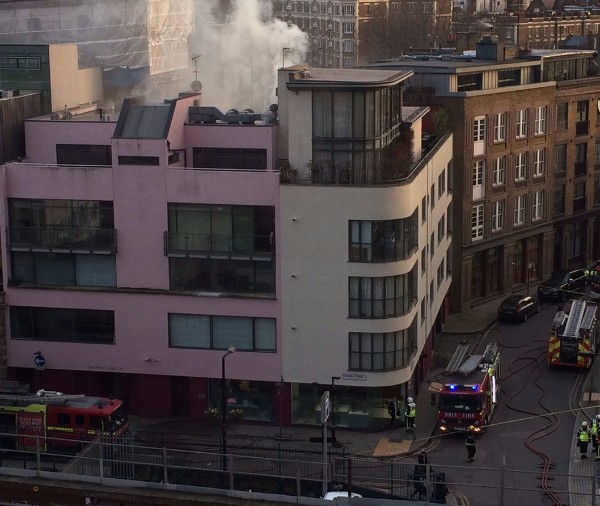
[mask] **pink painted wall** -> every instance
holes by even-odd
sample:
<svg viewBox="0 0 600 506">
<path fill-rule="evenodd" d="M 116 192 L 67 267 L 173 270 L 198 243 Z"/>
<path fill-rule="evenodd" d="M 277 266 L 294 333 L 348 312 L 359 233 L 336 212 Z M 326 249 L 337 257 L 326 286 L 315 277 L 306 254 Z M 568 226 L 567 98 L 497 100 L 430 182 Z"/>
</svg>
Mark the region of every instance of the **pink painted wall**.
<svg viewBox="0 0 600 506">
<path fill-rule="evenodd" d="M 7 339 L 8 367 L 33 368 L 33 353 L 41 350 L 46 360 L 46 370 L 66 370 L 113 373 L 128 373 L 158 378 L 155 383 L 139 386 L 140 392 L 166 388 L 159 378 L 172 375 L 196 378 L 220 378 L 222 350 L 170 349 L 168 339 L 168 313 L 269 317 L 279 319 L 280 303 L 277 298 L 223 297 L 216 295 L 178 295 L 169 293 L 168 259 L 164 254 L 164 233 L 167 229 L 167 206 L 169 202 L 271 205 L 275 207 L 277 228 L 279 221 L 279 181 L 277 172 L 186 170 L 181 168 L 128 166 L 79 168 L 47 167 L 22 163 L 0 167 L 0 196 L 4 204 L 0 212 L 0 227 L 7 227 L 6 198 L 92 199 L 113 201 L 117 234 L 117 289 L 52 290 L 12 287 L 7 284 L 9 269 L 3 271 L 7 305 L 106 309 L 115 311 L 116 345 L 85 345 L 74 343 L 48 343 Z M 191 96 L 178 102 L 173 116 L 178 125 L 169 134 L 172 150 L 183 144 L 190 154 L 193 147 L 227 145 L 242 147 L 264 146 L 270 154 L 274 152 L 275 127 L 228 127 L 224 130 L 216 125 L 182 125 L 193 100 Z M 32 162 L 53 164 L 56 160 L 55 143 L 110 144 L 115 123 L 55 121 L 27 121 L 28 147 Z M 281 353 L 236 352 L 228 361 L 228 376 L 233 379 L 279 381 L 281 376 Z M 116 139 L 112 141 L 114 157 L 121 152 L 152 155 L 161 150 L 161 159 L 167 161 L 166 140 Z M 194 384 L 189 396 L 198 396 L 205 385 Z M 7 251 L 2 249 L 2 265 L 9 266 Z M 278 350 L 281 350 L 281 329 L 278 327 Z M 196 409 L 203 412 L 206 407 L 200 401 Z"/>
</svg>

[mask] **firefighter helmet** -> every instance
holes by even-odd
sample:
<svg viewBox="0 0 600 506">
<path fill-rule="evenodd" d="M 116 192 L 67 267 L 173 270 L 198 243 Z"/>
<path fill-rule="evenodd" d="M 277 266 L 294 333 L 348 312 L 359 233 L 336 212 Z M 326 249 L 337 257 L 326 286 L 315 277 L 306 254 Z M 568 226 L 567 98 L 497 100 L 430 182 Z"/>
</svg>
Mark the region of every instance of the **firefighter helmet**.
<svg viewBox="0 0 600 506">
<path fill-rule="evenodd" d="M 469 428 L 470 431 L 474 431 L 475 429 L 476 428 L 472 425 L 470 425 Z"/>
<path fill-rule="evenodd" d="M 408 397 L 407 400 L 408 403 L 414 402 L 412 397 Z"/>
<path fill-rule="evenodd" d="M 587 427 L 587 425 L 588 425 L 586 421 L 583 421 L 581 425 L 583 426 L 581 427 Z"/>
</svg>

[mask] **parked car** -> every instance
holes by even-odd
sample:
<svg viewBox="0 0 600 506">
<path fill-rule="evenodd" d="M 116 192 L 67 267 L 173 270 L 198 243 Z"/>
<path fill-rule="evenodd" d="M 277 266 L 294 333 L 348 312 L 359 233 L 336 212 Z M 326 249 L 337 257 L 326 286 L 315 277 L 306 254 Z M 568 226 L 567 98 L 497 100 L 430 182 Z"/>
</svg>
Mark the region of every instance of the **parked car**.
<svg viewBox="0 0 600 506">
<path fill-rule="evenodd" d="M 498 309 L 498 316 L 499 320 L 518 320 L 524 322 L 531 316 L 539 312 L 539 303 L 534 297 L 526 295 L 511 295 L 504 300 L 500 305 Z"/>
<path fill-rule="evenodd" d="M 537 292 L 537 296 L 539 300 L 551 299 L 565 301 L 571 296 L 573 292 L 584 292 L 586 284 L 586 277 L 583 269 L 575 269 L 573 270 L 561 270 L 553 271 L 538 287 Z"/>
</svg>

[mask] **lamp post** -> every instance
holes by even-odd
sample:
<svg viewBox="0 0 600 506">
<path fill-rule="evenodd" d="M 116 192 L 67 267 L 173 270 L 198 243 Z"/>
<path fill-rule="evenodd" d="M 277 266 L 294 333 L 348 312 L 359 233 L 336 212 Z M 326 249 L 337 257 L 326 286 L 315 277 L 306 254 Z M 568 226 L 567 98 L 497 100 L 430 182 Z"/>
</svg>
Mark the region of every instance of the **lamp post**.
<svg viewBox="0 0 600 506">
<path fill-rule="evenodd" d="M 334 402 L 335 394 L 335 381 L 342 378 L 338 376 L 331 376 L 331 396 L 330 400 L 331 408 L 331 441 L 334 446 L 337 442 L 335 432 L 335 418 L 334 414 L 335 406 Z"/>
<path fill-rule="evenodd" d="M 222 469 L 225 470 L 227 469 L 227 450 L 226 441 L 227 433 L 226 435 L 227 427 L 227 411 L 226 386 L 225 363 L 225 358 L 235 352 L 235 347 L 229 347 L 227 352 L 222 356 L 222 374 L 221 378 L 222 400 L 221 404 L 222 412 Z"/>
<path fill-rule="evenodd" d="M 530 261 L 527 266 L 527 295 L 531 294 L 530 293 L 530 272 L 534 267 L 534 266 L 533 262 Z"/>
</svg>

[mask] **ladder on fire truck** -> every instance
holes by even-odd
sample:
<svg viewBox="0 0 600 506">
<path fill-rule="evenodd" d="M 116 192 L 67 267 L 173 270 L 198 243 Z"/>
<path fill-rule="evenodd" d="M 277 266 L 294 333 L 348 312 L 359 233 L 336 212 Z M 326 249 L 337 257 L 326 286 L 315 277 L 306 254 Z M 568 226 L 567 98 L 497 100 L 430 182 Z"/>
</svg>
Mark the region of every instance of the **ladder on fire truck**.
<svg viewBox="0 0 600 506">
<path fill-rule="evenodd" d="M 60 392 L 52 391 L 40 390 L 34 394 L 33 393 L 23 394 L 8 394 L 0 393 L 0 404 L 7 404 L 15 406 L 20 406 L 32 404 L 50 405 L 65 404 L 70 401 L 83 399 L 86 394 L 64 394 Z"/>
<path fill-rule="evenodd" d="M 483 354 L 475 354 L 470 356 L 465 360 L 468 348 L 468 344 L 460 344 L 457 348 L 446 369 L 446 372 L 451 373 L 458 373 L 466 376 L 478 369 L 482 365 L 492 364 L 497 353 L 497 343 L 491 343 L 486 346 Z"/>
<path fill-rule="evenodd" d="M 579 337 L 579 330 L 581 327 L 582 321 L 584 317 L 586 306 L 586 301 L 576 300 L 572 302 L 568 317 L 563 334 L 564 336 L 569 337 L 575 338 Z"/>
</svg>

